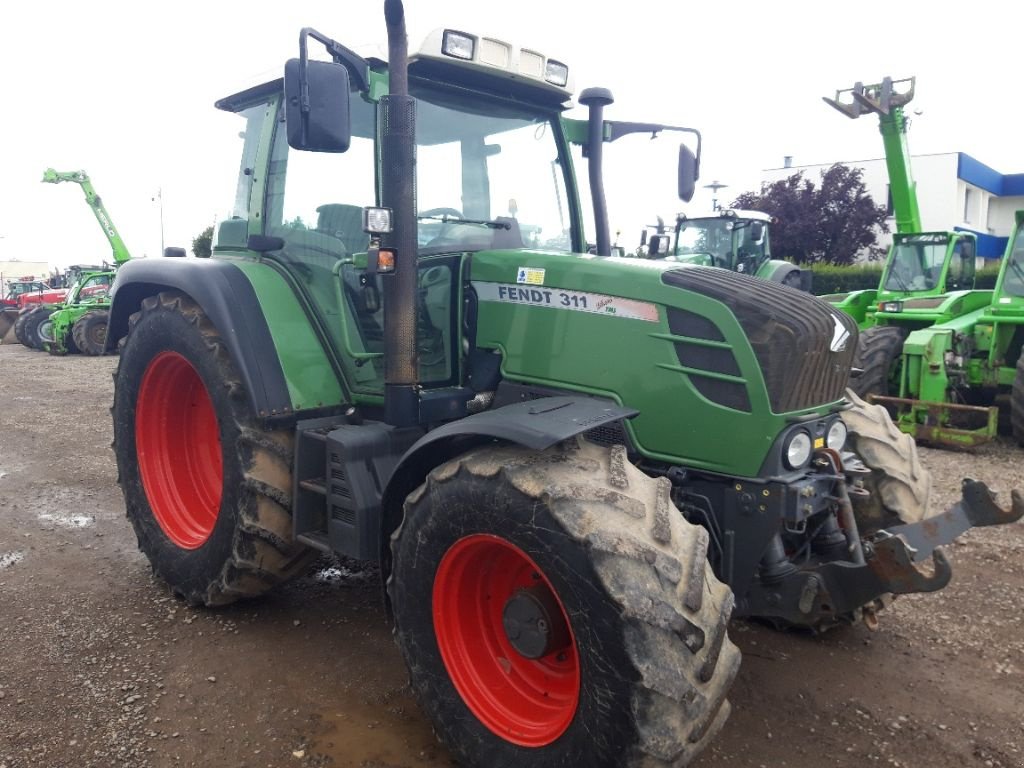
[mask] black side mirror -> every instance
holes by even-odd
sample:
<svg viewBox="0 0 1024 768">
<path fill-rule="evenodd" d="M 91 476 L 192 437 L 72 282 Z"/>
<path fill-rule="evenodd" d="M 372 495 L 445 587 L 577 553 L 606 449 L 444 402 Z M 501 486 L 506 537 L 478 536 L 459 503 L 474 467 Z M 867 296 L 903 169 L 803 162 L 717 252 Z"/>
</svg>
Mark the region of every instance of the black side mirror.
<svg viewBox="0 0 1024 768">
<path fill-rule="evenodd" d="M 649 240 L 648 255 L 652 258 L 665 254 L 668 251 L 670 238 L 668 235 L 652 235 Z"/>
<path fill-rule="evenodd" d="M 181 247 L 169 247 L 171 246 L 165 248 L 163 253 L 164 257 L 184 257 L 187 255 L 185 249 Z"/>
<path fill-rule="evenodd" d="M 347 151 L 350 145 L 351 133 L 349 106 L 350 81 L 348 71 L 344 65 L 330 62 L 291 59 L 285 65 L 285 114 L 289 146 L 299 150 L 339 153 Z"/>
<path fill-rule="evenodd" d="M 699 177 L 699 170 L 698 161 L 695 155 L 685 144 L 681 144 L 679 150 L 678 173 L 678 197 L 685 202 L 691 201 L 695 191 L 696 182 Z"/>
<path fill-rule="evenodd" d="M 763 222 L 759 221 L 755 221 L 751 223 L 751 230 L 750 235 L 752 240 L 757 243 L 761 243 L 763 240 L 765 231 Z"/>
</svg>

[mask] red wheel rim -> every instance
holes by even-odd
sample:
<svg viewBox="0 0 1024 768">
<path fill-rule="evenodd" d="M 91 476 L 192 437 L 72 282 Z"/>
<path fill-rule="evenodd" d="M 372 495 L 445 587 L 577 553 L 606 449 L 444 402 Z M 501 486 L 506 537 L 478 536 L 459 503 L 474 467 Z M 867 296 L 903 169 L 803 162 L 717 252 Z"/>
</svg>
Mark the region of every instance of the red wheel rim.
<svg viewBox="0 0 1024 768">
<path fill-rule="evenodd" d="M 221 501 L 223 472 L 219 427 L 211 399 L 197 371 L 187 359 L 175 352 L 165 351 L 153 358 L 143 376 L 136 404 L 136 426 L 135 431 L 138 465 L 149 504 L 162 530 L 173 543 L 185 549 L 196 549 L 208 540 L 217 521 Z"/>
<path fill-rule="evenodd" d="M 566 731 L 575 714 L 579 699 L 580 667 L 576 644 L 565 609 L 548 579 L 524 551 L 507 541 L 494 535 L 474 534 L 458 540 L 443 556 L 435 577 L 432 600 L 434 628 L 440 652 L 450 678 L 469 709 L 493 734 L 522 747 L 540 747 L 550 744 Z M 568 647 L 537 659 L 524 658 L 511 644 L 503 627 L 503 608 L 514 592 L 543 585 L 550 593 L 569 631 L 570 641 Z"/>
</svg>

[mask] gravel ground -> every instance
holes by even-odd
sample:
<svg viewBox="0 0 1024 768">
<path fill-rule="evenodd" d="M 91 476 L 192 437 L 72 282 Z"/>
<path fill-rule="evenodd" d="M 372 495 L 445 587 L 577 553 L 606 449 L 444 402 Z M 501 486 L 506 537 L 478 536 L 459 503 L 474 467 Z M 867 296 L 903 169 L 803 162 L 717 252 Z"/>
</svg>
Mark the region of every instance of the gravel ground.
<svg viewBox="0 0 1024 768">
<path fill-rule="evenodd" d="M 369 768 L 432 767 L 452 764 L 413 701 L 381 607 L 375 570 L 362 564 L 322 559 L 307 576 L 260 600 L 215 611 L 187 608 L 151 577 L 124 515 L 109 444 L 112 358 L 55 358 L 14 346 L 0 346 L 0 631 L 0 768 L 47 766 L 336 766 Z M 711 748 L 694 764 L 700 768 L 863 766 L 1022 768 L 1024 752 L 1024 523 L 1010 526 L 971 531 L 948 550 L 955 579 L 942 593 L 901 597 L 882 617 L 877 633 L 860 625 L 817 637 L 779 633 L 754 623 L 734 622 L 730 630 L 745 657 L 732 697 L 733 716 Z M 936 482 L 933 503 L 945 509 L 957 500 L 961 476 L 973 476 L 1004 492 L 1024 486 L 1024 451 L 1003 441 L 966 453 L 921 449 Z"/>
</svg>

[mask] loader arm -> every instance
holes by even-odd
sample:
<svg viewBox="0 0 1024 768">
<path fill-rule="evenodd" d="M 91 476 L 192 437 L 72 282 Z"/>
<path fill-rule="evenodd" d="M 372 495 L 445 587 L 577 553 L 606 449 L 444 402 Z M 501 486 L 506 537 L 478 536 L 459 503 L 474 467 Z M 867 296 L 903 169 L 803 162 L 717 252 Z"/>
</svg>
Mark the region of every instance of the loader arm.
<svg viewBox="0 0 1024 768">
<path fill-rule="evenodd" d="M 858 82 L 853 88 L 838 91 L 834 99 L 823 97 L 824 101 L 852 119 L 872 111 L 879 117 L 879 128 L 882 135 L 895 219 L 898 233 L 911 233 L 923 231 L 915 184 L 911 171 L 911 162 L 907 136 L 908 119 L 904 115 L 903 107 L 914 97 L 915 78 L 894 81 L 886 76 L 881 83 L 866 86 Z M 893 87 L 909 82 L 909 87 L 904 91 L 898 91 Z M 844 99 L 847 93 L 850 98 L 849 102 Z"/>
<path fill-rule="evenodd" d="M 44 183 L 55 183 L 69 182 L 78 184 L 82 189 L 87 203 L 90 207 L 111 247 L 114 264 L 119 265 L 129 260 L 131 256 L 127 248 L 115 226 L 100 197 L 96 192 L 87 173 L 83 171 L 65 172 L 59 172 L 51 168 L 45 171 L 42 179 Z"/>
</svg>

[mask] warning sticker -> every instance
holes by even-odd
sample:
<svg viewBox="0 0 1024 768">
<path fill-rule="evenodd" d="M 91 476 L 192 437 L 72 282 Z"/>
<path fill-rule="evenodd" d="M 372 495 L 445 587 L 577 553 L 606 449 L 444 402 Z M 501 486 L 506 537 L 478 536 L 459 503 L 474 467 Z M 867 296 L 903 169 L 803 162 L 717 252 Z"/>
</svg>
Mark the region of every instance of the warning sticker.
<svg viewBox="0 0 1024 768">
<path fill-rule="evenodd" d="M 474 281 L 472 285 L 481 301 L 520 304 L 557 309 L 585 312 L 657 323 L 659 318 L 657 305 L 650 303 L 606 295 L 553 288 L 536 288 L 487 282 Z"/>
<path fill-rule="evenodd" d="M 540 285 L 544 285 L 545 273 L 545 269 L 539 268 L 519 267 L 517 274 L 517 284 Z"/>
</svg>

